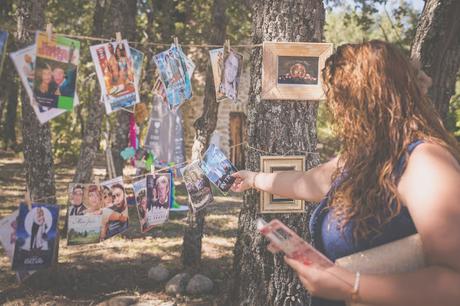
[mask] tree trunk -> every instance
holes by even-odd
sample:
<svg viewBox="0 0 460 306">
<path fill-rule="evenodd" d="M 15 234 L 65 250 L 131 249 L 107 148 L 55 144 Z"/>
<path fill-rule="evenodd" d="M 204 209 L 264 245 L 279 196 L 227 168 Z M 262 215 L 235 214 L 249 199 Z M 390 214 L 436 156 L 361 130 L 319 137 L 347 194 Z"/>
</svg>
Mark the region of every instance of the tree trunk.
<svg viewBox="0 0 460 306">
<path fill-rule="evenodd" d="M 51 144 L 51 133 L 48 123 L 41 125 L 37 118 L 33 109 L 30 104 L 29 98 L 24 90 L 22 90 L 21 98 L 22 110 L 24 159 L 26 174 L 26 181 L 31 193 L 32 199 L 44 199 L 39 202 L 56 203 L 55 190 L 54 166 L 52 149 Z M 47 1 L 43 0 L 32 0 L 34 1 L 21 0 L 18 4 L 17 14 L 18 22 L 18 41 L 21 47 L 25 47 L 33 42 L 34 36 L 26 32 L 24 28 L 31 29 L 44 29 L 44 11 Z"/>
<path fill-rule="evenodd" d="M 97 86 L 92 95 L 92 99 L 86 104 L 88 117 L 84 126 L 83 131 L 82 143 L 80 150 L 80 155 L 77 164 L 73 180 L 74 183 L 90 183 L 92 178 L 94 163 L 99 146 L 101 135 L 101 129 L 103 118 L 105 111 L 104 105 L 99 101 L 100 90 Z M 93 18 L 93 30 L 92 34 L 97 37 L 103 35 L 103 29 L 109 26 L 108 25 L 104 26 L 105 9 L 103 0 L 97 0 Z"/>
<path fill-rule="evenodd" d="M 205 90 L 203 104 L 203 112 L 200 118 L 197 119 L 194 125 L 196 131 L 194 143 L 192 149 L 192 160 L 201 158 L 209 144 L 210 138 L 216 127 L 217 123 L 217 118 L 219 105 L 216 100 L 214 83 L 212 71 L 210 63 L 207 68 Z M 206 209 L 203 209 L 195 214 L 190 209 L 188 213 L 188 226 L 184 232 L 182 256 L 182 262 L 185 267 L 195 267 L 199 265 L 201 261 L 201 255 L 203 231 L 205 221 Z M 223 44 L 225 39 L 226 27 L 225 13 L 227 2 L 224 0 L 214 0 L 212 20 L 212 29 L 210 39 L 210 44 Z"/>
<path fill-rule="evenodd" d="M 112 0 L 108 15 L 111 19 L 113 32 L 121 32 L 125 38 L 131 41 L 136 39 L 136 24 L 137 4 L 137 0 Z M 116 175 L 123 175 L 124 161 L 120 154 L 128 145 L 130 113 L 123 110 L 117 111 L 117 123 L 114 127 L 115 129 L 114 142 L 112 148 L 113 159 Z"/>
<path fill-rule="evenodd" d="M 445 123 L 446 119 L 450 100 L 455 91 L 456 76 L 459 70 L 460 64 L 460 1 L 456 0 L 426 0 L 424 8 L 418 24 L 415 38 L 411 50 L 411 57 L 420 60 L 424 71 L 432 78 L 433 84 L 429 91 L 429 94 L 436 108 Z"/>
<path fill-rule="evenodd" d="M 2 125 L 2 131 L 4 143 L 4 149 L 7 150 L 11 148 L 15 151 L 17 150 L 16 135 L 16 128 L 15 130 L 17 115 L 18 95 L 19 89 L 18 78 L 12 74 L 16 72 L 12 61 L 5 59 L 2 78 L 2 85 L 3 103 L 6 108 L 6 112 L 5 119 Z M 8 36 L 8 51 L 17 50 L 17 46 L 15 44 L 13 35 Z M 0 118 L 2 117 L 3 109 L 0 112 Z"/>
<path fill-rule="evenodd" d="M 266 250 L 267 241 L 256 231 L 255 219 L 260 216 L 258 212 L 259 194 L 253 190 L 245 193 L 239 220 L 238 236 L 234 251 L 234 276 L 228 303 L 235 305 L 309 305 L 308 294 L 290 268 L 285 264 L 281 255 L 274 256 Z M 313 152 L 316 146 L 316 130 L 317 102 L 262 101 L 260 97 L 262 68 L 262 48 L 254 48 L 250 59 L 251 67 L 251 80 L 248 109 L 248 141 L 251 146 L 264 151 L 268 151 L 273 155 L 283 155 L 292 150 L 300 152 Z M 262 0 L 253 2 L 253 44 L 259 44 L 265 41 L 310 41 L 317 42 L 322 40 L 325 12 L 322 1 L 318 0 Z M 265 215 L 264 218 L 268 221 L 273 218 L 279 219 L 305 239 L 309 240 L 308 222 L 312 206 L 307 203 L 307 214 L 285 214 Z M 248 169 L 258 171 L 261 153 L 250 149 L 246 155 L 246 165 Z M 308 169 L 319 163 L 318 155 L 306 154 Z"/>
<path fill-rule="evenodd" d="M 93 36 L 114 37 L 116 32 L 121 32 L 123 36 L 129 40 L 135 39 L 135 19 L 137 0 L 131 0 L 127 1 L 119 0 L 106 1 L 102 0 L 98 0 L 96 3 L 93 21 L 94 29 Z M 84 132 L 80 155 L 73 180 L 74 182 L 87 183 L 91 181 L 94 162 L 99 146 L 101 135 L 102 120 L 105 113 L 105 109 L 103 104 L 99 102 L 99 96 L 100 90 L 96 89 L 92 99 L 88 106 L 88 117 Z M 113 157 L 117 175 L 122 175 L 122 171 L 124 162 L 121 158 L 120 153 L 127 145 L 128 140 L 129 122 L 129 113 L 120 110 L 117 114 L 117 122 L 114 126 L 116 136 L 113 153 Z"/>
</svg>

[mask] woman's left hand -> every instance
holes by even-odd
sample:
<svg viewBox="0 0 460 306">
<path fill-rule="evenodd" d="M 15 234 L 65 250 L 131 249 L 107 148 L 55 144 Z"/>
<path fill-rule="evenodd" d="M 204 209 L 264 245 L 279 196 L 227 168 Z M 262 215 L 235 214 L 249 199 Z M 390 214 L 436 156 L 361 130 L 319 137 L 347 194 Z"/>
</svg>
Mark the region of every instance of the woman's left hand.
<svg viewBox="0 0 460 306">
<path fill-rule="evenodd" d="M 336 265 L 329 268 L 323 268 L 313 265 L 308 266 L 294 259 L 289 258 L 285 255 L 284 259 L 289 266 L 294 269 L 303 285 L 311 295 L 332 300 L 343 300 L 350 301 L 352 293 L 355 277 L 354 273 Z"/>
</svg>

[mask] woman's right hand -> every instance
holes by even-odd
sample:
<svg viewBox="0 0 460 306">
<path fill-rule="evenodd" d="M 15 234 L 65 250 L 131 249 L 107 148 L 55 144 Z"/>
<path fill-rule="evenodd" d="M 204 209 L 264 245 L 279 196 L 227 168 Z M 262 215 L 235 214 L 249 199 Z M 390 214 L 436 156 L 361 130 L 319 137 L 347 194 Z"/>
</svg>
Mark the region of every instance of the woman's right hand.
<svg viewBox="0 0 460 306">
<path fill-rule="evenodd" d="M 253 183 L 254 185 L 254 180 L 257 173 L 251 171 L 243 170 L 232 174 L 232 176 L 236 179 L 231 188 L 232 192 L 243 192 L 251 188 L 254 188 Z"/>
</svg>

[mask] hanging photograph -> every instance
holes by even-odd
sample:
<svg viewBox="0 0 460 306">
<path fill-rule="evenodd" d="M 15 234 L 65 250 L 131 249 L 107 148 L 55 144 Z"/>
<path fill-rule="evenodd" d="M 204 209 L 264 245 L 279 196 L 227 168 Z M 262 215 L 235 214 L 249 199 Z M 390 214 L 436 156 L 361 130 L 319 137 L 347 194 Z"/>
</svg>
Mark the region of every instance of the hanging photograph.
<svg viewBox="0 0 460 306">
<path fill-rule="evenodd" d="M 17 218 L 20 210 L 15 210 L 11 215 L 7 216 L 0 220 L 0 242 L 3 248 L 5 253 L 12 262 L 14 255 L 14 250 L 15 246 L 16 238 Z M 19 282 L 23 281 L 36 271 L 16 271 L 16 277 Z"/>
<path fill-rule="evenodd" d="M 51 267 L 53 263 L 58 245 L 58 230 L 57 226 L 59 215 L 59 205 L 33 204 L 31 211 L 25 203 L 20 203 L 19 214 L 17 218 L 16 239 L 12 265 L 12 269 L 16 271 L 24 270 L 28 271 L 42 269 Z"/>
<path fill-rule="evenodd" d="M 213 144 L 211 144 L 205 153 L 202 161 L 200 164 L 200 166 L 210 181 L 214 183 L 222 192 L 228 192 L 233 183 L 236 179 L 231 175 L 238 171 L 231 162 L 227 158 L 223 152 L 216 146 Z"/>
<path fill-rule="evenodd" d="M 92 243 L 96 243 L 100 241 L 100 236 L 102 224 L 102 213 L 106 200 L 109 205 L 112 199 L 104 197 L 103 198 L 102 187 L 96 184 L 75 184 L 73 183 L 69 185 L 68 196 L 68 230 L 67 239 L 68 245 L 75 245 Z"/>
<path fill-rule="evenodd" d="M 174 45 L 172 45 L 169 49 L 160 53 L 155 55 L 153 58 L 158 70 L 160 78 L 164 86 L 167 100 L 171 109 L 177 108 L 180 105 L 187 100 L 191 99 L 192 95 L 191 78 L 191 72 L 193 72 L 194 66 L 189 66 L 193 63 L 188 59 L 179 48 Z M 189 63 L 187 69 L 187 61 Z"/>
<path fill-rule="evenodd" d="M 36 53 L 35 70 L 33 91 L 36 100 L 39 105 L 44 108 L 56 108 L 68 110 L 73 110 L 76 88 L 77 70 L 79 62 L 80 52 L 80 42 L 60 35 L 52 35 L 50 38 L 46 32 L 36 32 Z"/>
<path fill-rule="evenodd" d="M 332 43 L 312 43 L 290 42 L 263 42 L 263 49 L 262 88 L 262 99 L 269 100 L 319 100 L 324 99 L 324 93 L 322 87 L 321 72 L 324 66 L 326 60 L 332 53 Z"/>
<path fill-rule="evenodd" d="M 209 51 L 210 57 L 211 66 L 212 70 L 215 89 L 216 95 L 216 100 L 219 101 L 225 99 L 225 95 L 220 90 L 222 82 L 222 80 L 221 82 L 223 66 L 224 48 L 218 48 Z"/>
<path fill-rule="evenodd" d="M 187 191 L 189 195 L 189 203 L 195 213 L 213 202 L 213 196 L 210 183 L 208 179 L 203 171 L 200 166 L 200 161 L 196 160 L 185 167 L 180 169 Z"/>
<path fill-rule="evenodd" d="M 39 104 L 36 100 L 34 96 L 33 91 L 35 72 L 35 62 L 36 48 L 34 44 L 23 49 L 10 53 L 10 57 L 15 65 L 17 71 L 23 85 L 29 98 L 30 103 L 38 119 L 41 124 L 45 123 L 54 118 L 64 113 L 66 111 L 63 109 L 45 107 Z M 79 103 L 77 94 L 75 97 L 74 104 L 76 105 Z"/>
<path fill-rule="evenodd" d="M 6 55 L 8 35 L 8 32 L 4 31 L 0 31 L 0 75 L 2 74 L 3 66 Z"/>
<path fill-rule="evenodd" d="M 102 98 L 106 109 L 106 113 L 110 113 L 133 105 L 139 103 L 139 93 L 135 77 L 133 58 L 130 51 L 127 40 L 123 40 L 119 42 L 113 42 L 96 45 L 90 47 L 92 59 L 95 65 L 96 71 L 101 89 Z"/>
<path fill-rule="evenodd" d="M 133 183 L 133 188 L 136 201 L 137 209 L 140 223 L 141 231 L 143 233 L 148 231 L 154 227 L 154 224 L 150 224 L 151 218 L 149 220 L 147 215 L 148 211 L 147 202 L 147 191 L 146 178 L 140 180 Z"/>
<path fill-rule="evenodd" d="M 169 218 L 169 213 L 171 197 L 171 173 L 158 173 L 156 174 L 148 174 L 146 177 L 146 192 L 147 198 L 146 223 L 150 226 L 159 225 L 165 223 Z"/>
<path fill-rule="evenodd" d="M 238 101 L 238 93 L 240 80 L 242 72 L 243 62 L 243 56 L 239 53 L 232 49 L 227 52 L 224 51 L 223 58 L 223 68 L 221 78 L 221 83 L 219 87 L 219 95 L 229 99 L 235 103 Z"/>
<path fill-rule="evenodd" d="M 261 192 L 260 199 L 260 213 L 301 213 L 305 212 L 304 205 L 304 201 L 300 200 L 295 200 L 272 194 L 265 192 Z M 286 171 L 305 171 L 305 156 L 261 156 L 260 161 L 260 166 L 261 172 L 268 173 L 274 173 Z"/>
<path fill-rule="evenodd" d="M 101 183 L 101 190 L 104 206 L 102 209 L 102 223 L 100 237 L 101 240 L 107 239 L 125 231 L 128 227 L 128 209 L 125 189 L 122 177 L 118 177 L 111 180 L 107 181 Z"/>
<path fill-rule="evenodd" d="M 279 56 L 278 59 L 278 84 L 293 85 L 318 85 L 318 62 L 319 58 L 315 57 Z"/>
<path fill-rule="evenodd" d="M 138 50 L 131 47 L 130 46 L 130 50 L 133 61 L 134 77 L 136 89 L 137 87 L 140 91 L 140 84 L 142 73 L 143 64 L 144 58 L 144 53 Z"/>
</svg>

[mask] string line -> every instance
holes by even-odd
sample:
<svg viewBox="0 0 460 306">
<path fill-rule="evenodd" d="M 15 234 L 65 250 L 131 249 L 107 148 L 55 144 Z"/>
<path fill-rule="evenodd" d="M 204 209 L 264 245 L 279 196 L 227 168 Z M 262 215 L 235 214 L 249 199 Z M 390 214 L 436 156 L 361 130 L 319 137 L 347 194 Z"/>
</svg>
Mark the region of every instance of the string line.
<svg viewBox="0 0 460 306">
<path fill-rule="evenodd" d="M 163 167 L 158 169 L 154 169 L 154 171 L 150 173 L 146 173 L 141 175 L 131 176 L 123 176 L 123 179 L 130 180 L 132 180 L 138 178 L 145 177 L 150 174 L 154 174 L 156 172 L 161 172 L 177 168 L 183 165 L 185 165 L 193 161 L 189 159 L 185 161 L 171 166 Z M 265 154 L 273 154 L 273 152 L 271 152 L 259 149 L 256 148 L 251 146 L 246 142 L 242 142 L 231 146 L 229 146 L 229 149 L 245 145 L 248 149 L 254 150 Z M 287 156 L 291 153 L 296 153 L 294 152 L 309 154 L 315 154 L 319 155 L 319 152 L 304 151 L 298 150 L 289 150 L 289 151 L 285 153 L 282 155 L 276 155 L 279 156 Z M 56 197 L 55 195 L 52 196 L 44 197 L 36 200 L 32 200 L 34 203 Z"/>
<path fill-rule="evenodd" d="M 73 38 L 81 40 L 85 40 L 106 42 L 115 41 L 115 38 L 106 38 L 90 36 L 81 35 L 67 34 L 53 32 L 52 35 L 58 35 L 70 38 Z M 128 41 L 128 44 L 135 45 L 158 46 L 162 46 L 169 47 L 173 42 L 169 43 L 153 42 L 148 42 Z M 219 45 L 215 44 L 179 44 L 183 47 L 208 48 L 218 48 L 223 46 L 223 44 Z M 231 45 L 231 47 L 238 48 L 253 48 L 262 47 L 264 44 L 238 44 L 236 45 Z M 18 29 L 10 27 L 7 26 L 5 27 L 1 27 L 9 31 L 16 32 Z M 34 30 L 23 28 L 23 31 L 31 33 L 34 33 L 38 30 Z"/>
</svg>

